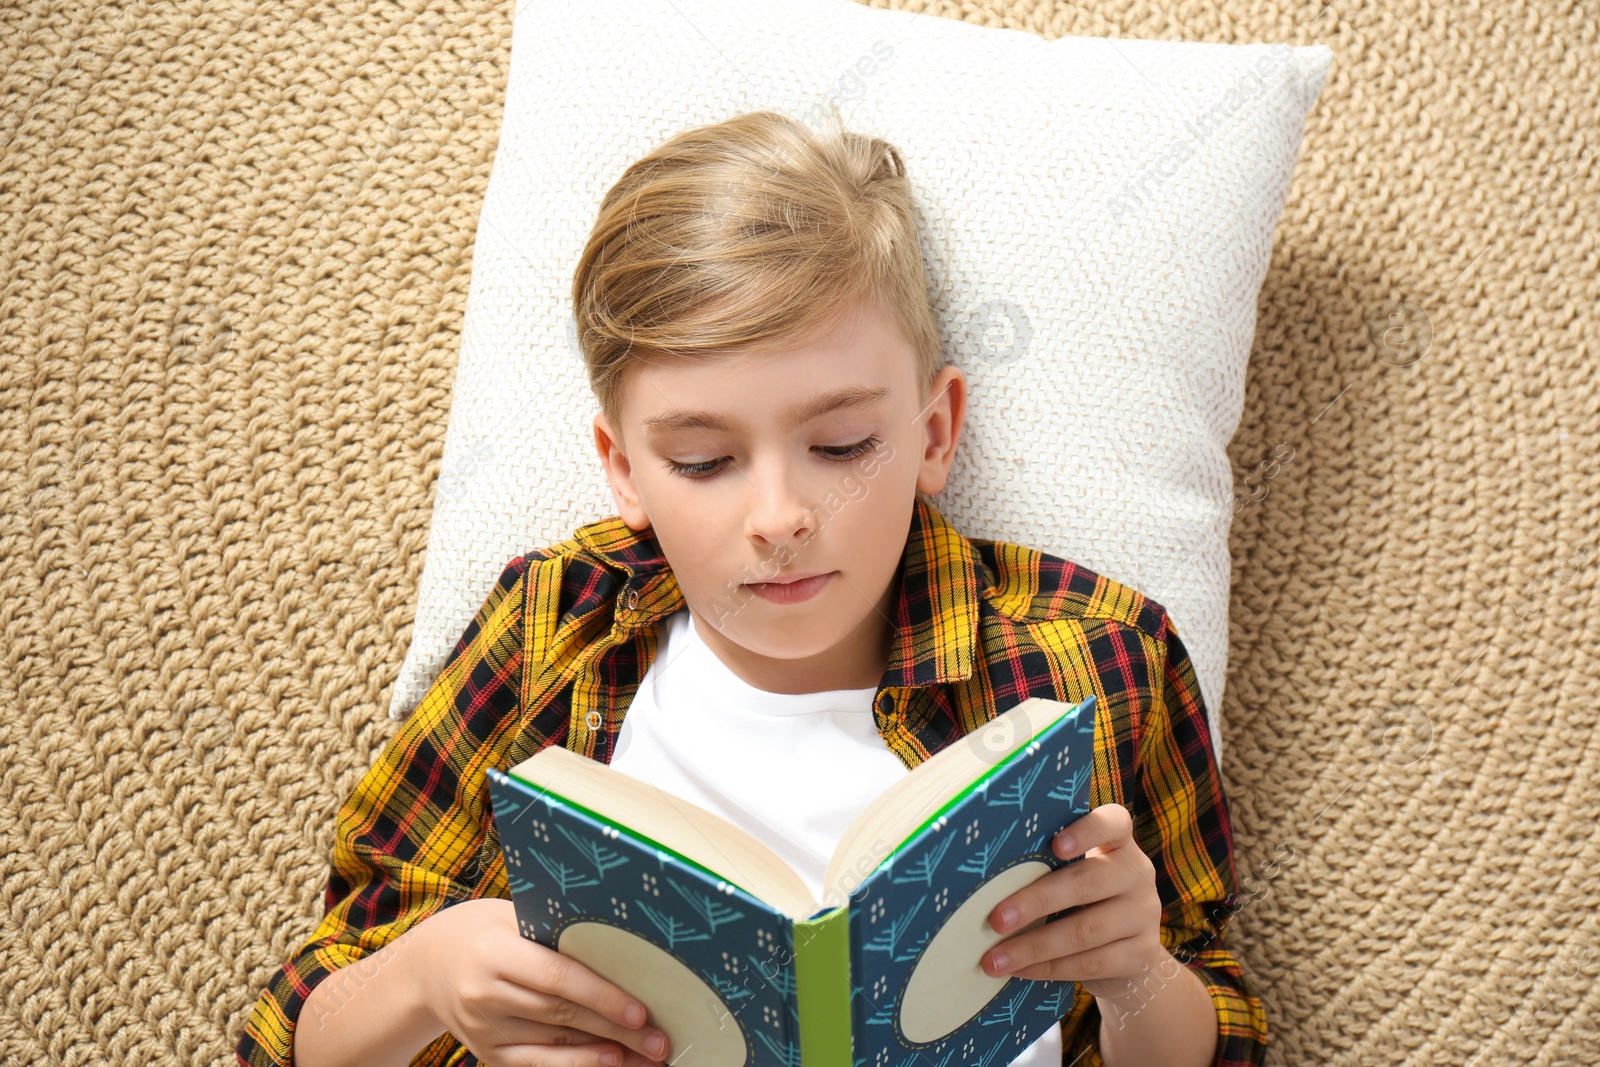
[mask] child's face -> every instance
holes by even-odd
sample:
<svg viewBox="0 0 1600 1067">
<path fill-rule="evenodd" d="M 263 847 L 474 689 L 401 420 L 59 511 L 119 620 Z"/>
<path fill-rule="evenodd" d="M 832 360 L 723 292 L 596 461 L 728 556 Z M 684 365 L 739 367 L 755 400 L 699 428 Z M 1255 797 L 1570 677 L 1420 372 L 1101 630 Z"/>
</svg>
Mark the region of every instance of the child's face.
<svg viewBox="0 0 1600 1067">
<path fill-rule="evenodd" d="M 958 367 L 941 368 L 925 400 L 919 397 L 914 354 L 887 311 L 871 299 L 848 310 L 828 333 L 776 353 L 721 355 L 703 361 L 664 355 L 629 369 L 620 395 L 620 428 L 595 415 L 596 441 L 620 516 L 634 529 L 652 528 L 707 643 L 745 682 L 776 693 L 877 686 L 887 662 L 897 571 L 918 490 L 930 494 L 942 489 L 953 459 L 965 407 L 965 380 Z M 749 584 L 800 574 L 828 574 L 808 598 L 790 603 L 759 595 Z M 808 413 L 807 408 L 847 389 L 868 399 Z"/>
</svg>

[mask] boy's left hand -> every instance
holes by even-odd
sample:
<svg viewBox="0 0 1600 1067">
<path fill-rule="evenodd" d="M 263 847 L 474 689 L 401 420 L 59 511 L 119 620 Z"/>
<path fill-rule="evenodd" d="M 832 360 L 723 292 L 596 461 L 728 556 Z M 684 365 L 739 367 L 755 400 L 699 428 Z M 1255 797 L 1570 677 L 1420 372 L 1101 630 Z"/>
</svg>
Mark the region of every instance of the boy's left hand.
<svg viewBox="0 0 1600 1067">
<path fill-rule="evenodd" d="M 1008 973 L 1022 978 L 1075 981 L 1096 998 L 1113 998 L 1129 991 L 1130 982 L 1163 962 L 1168 954 L 1159 939 L 1161 905 L 1155 882 L 1154 864 L 1133 839 L 1131 814 L 1120 804 L 1104 804 L 1072 822 L 1051 842 L 1054 853 L 1064 860 L 1081 854 L 1084 859 L 1050 872 L 1001 901 L 989 914 L 990 925 L 999 933 L 1013 932 L 1044 916 L 1074 906 L 1078 910 L 996 944 L 980 961 L 985 973 L 997 977 Z M 1008 923 L 1002 914 L 1009 906 L 1017 912 Z M 997 967 L 995 957 L 1003 954 L 1009 961 Z"/>
</svg>

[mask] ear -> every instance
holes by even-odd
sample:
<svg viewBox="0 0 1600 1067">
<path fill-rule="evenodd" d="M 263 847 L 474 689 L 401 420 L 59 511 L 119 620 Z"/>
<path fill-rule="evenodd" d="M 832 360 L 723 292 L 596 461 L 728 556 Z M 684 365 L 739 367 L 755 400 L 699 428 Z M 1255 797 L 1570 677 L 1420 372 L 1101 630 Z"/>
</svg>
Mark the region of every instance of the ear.
<svg viewBox="0 0 1600 1067">
<path fill-rule="evenodd" d="M 940 369 L 931 382 L 925 420 L 925 446 L 915 487 L 926 495 L 936 493 L 944 487 L 953 462 L 966 409 L 966 382 L 964 371 L 952 364 Z"/>
<path fill-rule="evenodd" d="M 603 412 L 597 412 L 592 423 L 597 450 L 619 514 L 631 529 L 641 530 L 651 525 L 637 486 L 634 481 L 631 463 L 623 450 L 621 437 L 610 424 Z"/>
</svg>

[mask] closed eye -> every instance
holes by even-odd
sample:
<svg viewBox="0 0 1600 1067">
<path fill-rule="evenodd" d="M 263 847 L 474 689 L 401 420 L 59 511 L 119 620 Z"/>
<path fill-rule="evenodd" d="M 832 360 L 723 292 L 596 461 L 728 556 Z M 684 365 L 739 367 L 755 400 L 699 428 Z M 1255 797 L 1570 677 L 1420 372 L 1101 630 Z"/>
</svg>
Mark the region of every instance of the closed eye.
<svg viewBox="0 0 1600 1067">
<path fill-rule="evenodd" d="M 881 436 L 875 434 L 855 444 L 847 446 L 817 446 L 817 450 L 828 458 L 838 462 L 847 462 L 876 449 L 882 442 Z M 683 464 L 669 459 L 664 462 L 669 472 L 682 477 L 699 480 L 708 478 L 720 470 L 727 457 L 693 464 Z"/>
</svg>

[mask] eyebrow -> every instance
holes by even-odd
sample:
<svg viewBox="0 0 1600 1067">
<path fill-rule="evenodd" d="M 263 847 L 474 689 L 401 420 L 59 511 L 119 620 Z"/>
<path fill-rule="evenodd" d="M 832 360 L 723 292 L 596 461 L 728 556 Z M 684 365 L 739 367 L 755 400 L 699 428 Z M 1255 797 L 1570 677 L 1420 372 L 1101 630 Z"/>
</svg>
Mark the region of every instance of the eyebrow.
<svg viewBox="0 0 1600 1067">
<path fill-rule="evenodd" d="M 786 427 L 792 428 L 838 409 L 870 404 L 886 396 L 890 390 L 884 387 L 849 386 L 822 394 L 788 411 Z M 645 430 L 661 433 L 692 429 L 728 431 L 732 429 L 730 421 L 715 412 L 670 409 L 663 413 L 644 420 Z"/>
</svg>

